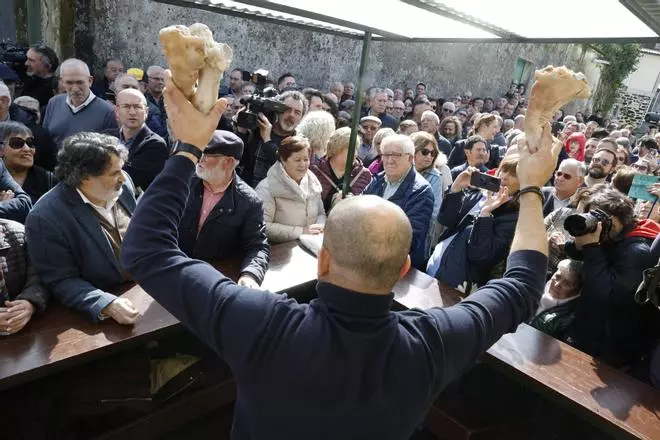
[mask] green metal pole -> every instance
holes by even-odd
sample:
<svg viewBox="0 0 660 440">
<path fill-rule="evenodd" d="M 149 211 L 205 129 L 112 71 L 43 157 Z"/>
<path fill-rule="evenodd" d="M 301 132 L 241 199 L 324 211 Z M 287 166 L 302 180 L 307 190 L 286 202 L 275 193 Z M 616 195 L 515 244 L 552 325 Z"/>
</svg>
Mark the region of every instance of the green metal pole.
<svg viewBox="0 0 660 440">
<path fill-rule="evenodd" d="M 350 183 L 350 177 L 353 166 L 357 141 L 358 127 L 361 113 L 364 77 L 365 72 L 368 61 L 368 57 L 371 40 L 371 32 L 366 32 L 364 36 L 360 62 L 359 73 L 355 104 L 352 115 L 351 134 L 345 170 L 342 195 L 345 197 L 349 191 Z"/>
</svg>

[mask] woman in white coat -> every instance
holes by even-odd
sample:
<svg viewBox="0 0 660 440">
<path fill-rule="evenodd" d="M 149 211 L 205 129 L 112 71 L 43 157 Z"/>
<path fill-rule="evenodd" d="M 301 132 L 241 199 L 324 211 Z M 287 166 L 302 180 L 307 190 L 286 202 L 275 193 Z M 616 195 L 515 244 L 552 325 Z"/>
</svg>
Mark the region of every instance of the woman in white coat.
<svg viewBox="0 0 660 440">
<path fill-rule="evenodd" d="M 326 217 L 321 196 L 322 188 L 316 176 L 309 170 L 310 160 L 310 145 L 306 138 L 294 136 L 283 140 L 278 148 L 278 160 L 269 170 L 266 178 L 259 183 L 256 190 L 264 205 L 264 218 L 269 241 L 273 243 L 292 241 L 297 239 L 303 234 L 322 234 Z"/>
</svg>

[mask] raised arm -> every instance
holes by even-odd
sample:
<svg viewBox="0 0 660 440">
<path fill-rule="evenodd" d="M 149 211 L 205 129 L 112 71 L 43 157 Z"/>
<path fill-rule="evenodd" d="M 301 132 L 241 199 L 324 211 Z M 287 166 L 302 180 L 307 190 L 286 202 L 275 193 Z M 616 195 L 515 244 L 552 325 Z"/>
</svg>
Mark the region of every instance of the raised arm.
<svg viewBox="0 0 660 440">
<path fill-rule="evenodd" d="M 520 213 L 504 277 L 490 282 L 456 306 L 443 309 L 438 308 L 427 311 L 435 319 L 431 337 L 431 346 L 443 347 L 435 351 L 437 363 L 444 367 L 442 383 L 446 384 L 467 370 L 478 358 L 485 351 L 505 333 L 515 331 L 518 325 L 531 317 L 536 309 L 545 283 L 548 250 L 542 214 L 542 198 L 531 191 L 520 196 Z M 533 153 L 523 146 L 517 172 L 522 189 L 542 186 L 551 174 L 562 143 L 553 143 L 548 126 L 544 131 L 542 148 Z"/>
<path fill-rule="evenodd" d="M 180 152 L 168 160 L 164 169 L 146 191 L 132 218 L 123 243 L 121 257 L 123 266 L 129 271 L 142 288 L 208 345 L 217 352 L 233 367 L 243 362 L 255 343 L 259 342 L 274 314 L 291 312 L 295 307 L 276 307 L 276 304 L 291 300 L 268 292 L 241 287 L 206 263 L 189 258 L 177 247 L 178 226 L 184 210 L 197 158 L 192 153 Z M 166 70 L 166 85 L 165 96 L 170 124 L 176 138 L 201 150 L 205 148 L 226 106 L 226 101 L 220 100 L 207 116 L 198 112 L 173 83 L 170 72 Z"/>
</svg>

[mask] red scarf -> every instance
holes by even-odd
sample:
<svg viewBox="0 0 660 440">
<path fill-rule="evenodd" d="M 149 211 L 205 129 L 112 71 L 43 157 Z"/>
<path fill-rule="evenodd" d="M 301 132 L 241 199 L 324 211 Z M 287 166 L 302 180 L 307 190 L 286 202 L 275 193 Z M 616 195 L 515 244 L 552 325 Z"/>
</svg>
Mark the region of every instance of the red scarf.
<svg viewBox="0 0 660 440">
<path fill-rule="evenodd" d="M 627 237 L 642 237 L 651 239 L 655 239 L 658 234 L 660 234 L 660 225 L 654 221 L 649 219 L 645 219 L 638 222 L 636 226 L 627 234 Z"/>
</svg>

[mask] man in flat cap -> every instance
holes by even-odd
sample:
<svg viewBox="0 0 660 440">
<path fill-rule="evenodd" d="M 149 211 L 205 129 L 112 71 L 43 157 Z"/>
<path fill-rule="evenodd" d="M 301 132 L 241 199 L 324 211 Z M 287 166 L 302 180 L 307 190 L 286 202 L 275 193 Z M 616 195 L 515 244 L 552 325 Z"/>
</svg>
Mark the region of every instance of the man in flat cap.
<svg viewBox="0 0 660 440">
<path fill-rule="evenodd" d="M 196 166 L 196 174 L 191 183 L 191 190 L 179 228 L 179 242 L 181 250 L 191 257 L 208 261 L 215 261 L 239 254 L 243 256 L 238 284 L 255 288 L 261 284 L 268 268 L 269 251 L 263 214 L 263 205 L 256 192 L 237 175 L 235 170 L 243 154 L 244 144 L 238 136 L 228 131 L 216 130 L 201 159 Z"/>
</svg>

